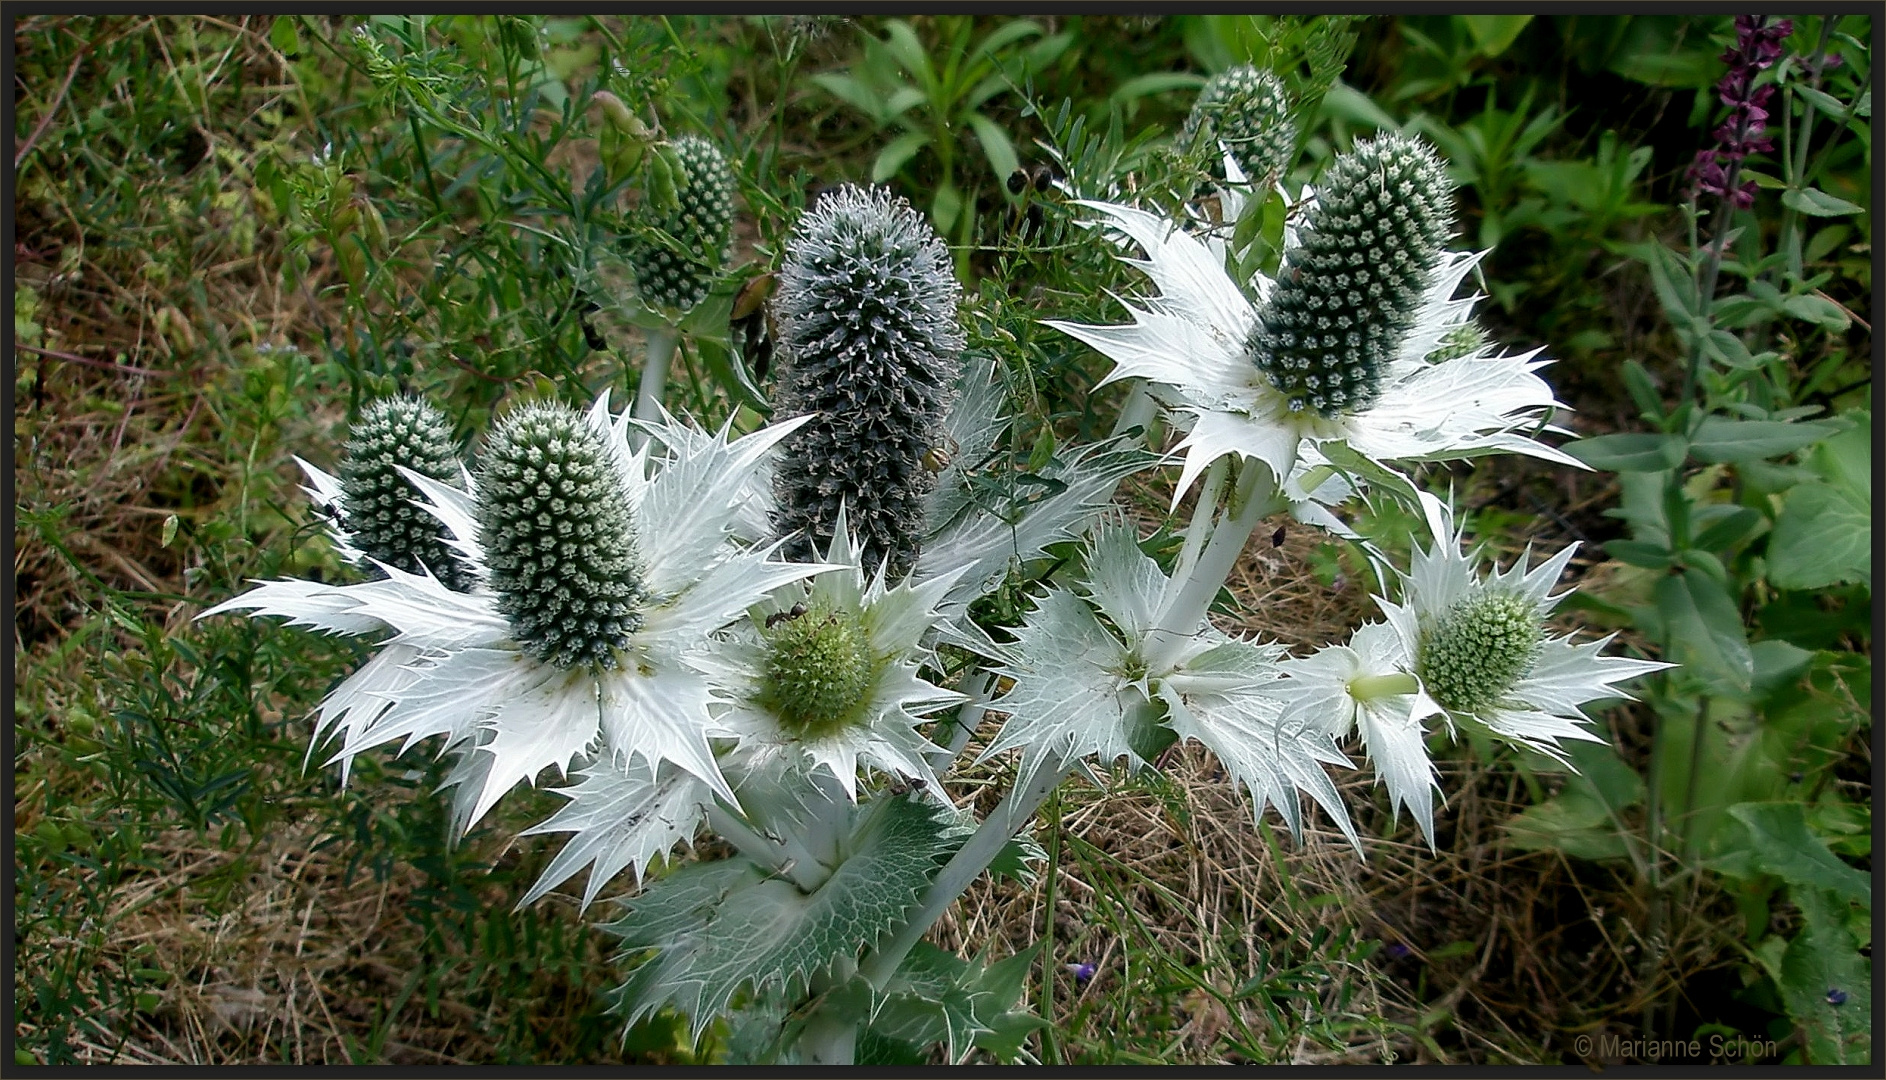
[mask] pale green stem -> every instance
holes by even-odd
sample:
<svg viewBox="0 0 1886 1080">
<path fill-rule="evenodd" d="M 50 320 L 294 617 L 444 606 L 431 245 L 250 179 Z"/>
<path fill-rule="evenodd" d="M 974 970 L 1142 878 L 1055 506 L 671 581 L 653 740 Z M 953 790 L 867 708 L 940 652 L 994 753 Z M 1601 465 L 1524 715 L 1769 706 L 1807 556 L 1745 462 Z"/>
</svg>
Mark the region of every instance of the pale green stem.
<svg viewBox="0 0 1886 1080">
<path fill-rule="evenodd" d="M 928 761 L 934 771 L 944 769 L 961 753 L 986 712 L 994 682 L 994 675 L 973 667 L 964 677 L 964 689 L 969 699 L 963 703 L 951 724 L 948 742 L 938 752 L 928 755 Z"/>
<path fill-rule="evenodd" d="M 810 893 L 817 890 L 829 875 L 829 871 L 801 846 L 792 842 L 767 838 L 738 816 L 716 803 L 706 806 L 706 816 L 710 828 L 751 860 L 786 878 L 803 891 Z"/>
<path fill-rule="evenodd" d="M 921 907 L 889 942 L 874 951 L 860 967 L 860 972 L 880 991 L 886 986 L 910 950 L 1010 841 L 1032 818 L 1042 803 L 1059 786 L 1068 766 L 1057 753 L 1044 754 L 1027 785 L 1011 789 L 1001 802 L 942 870 L 927 891 Z"/>
<path fill-rule="evenodd" d="M 1195 505 L 1192 518 L 1187 528 L 1186 537 L 1172 575 L 1175 579 L 1189 577 L 1213 530 L 1214 519 L 1230 463 L 1228 455 L 1215 460 L 1208 468 Z"/>
<path fill-rule="evenodd" d="M 662 398 L 669 368 L 679 337 L 678 329 L 668 326 L 647 330 L 647 355 L 632 413 L 633 418 L 650 421 L 659 420 Z M 633 432 L 631 436 L 638 447 L 641 441 L 640 435 Z"/>
<path fill-rule="evenodd" d="M 1276 489 L 1267 466 L 1253 459 L 1241 463 L 1237 484 L 1223 519 L 1219 522 L 1198 561 L 1181 584 L 1176 577 L 1177 591 L 1168 593 L 1169 598 L 1146 644 L 1145 660 L 1157 666 L 1164 652 L 1192 638 L 1205 618 L 1211 602 L 1233 568 L 1252 532 L 1263 518 L 1276 509 Z"/>
<path fill-rule="evenodd" d="M 1111 434 L 1116 438 L 1135 427 L 1142 428 L 1142 442 L 1150 433 L 1152 420 L 1156 416 L 1157 402 L 1146 389 L 1145 382 L 1136 379 Z"/>
<path fill-rule="evenodd" d="M 851 1065 L 855 1062 L 856 1042 L 862 1018 L 854 1015 L 842 1015 L 821 1007 L 808 1019 L 799 1039 L 799 1046 L 804 1063 L 810 1065 Z"/>
</svg>

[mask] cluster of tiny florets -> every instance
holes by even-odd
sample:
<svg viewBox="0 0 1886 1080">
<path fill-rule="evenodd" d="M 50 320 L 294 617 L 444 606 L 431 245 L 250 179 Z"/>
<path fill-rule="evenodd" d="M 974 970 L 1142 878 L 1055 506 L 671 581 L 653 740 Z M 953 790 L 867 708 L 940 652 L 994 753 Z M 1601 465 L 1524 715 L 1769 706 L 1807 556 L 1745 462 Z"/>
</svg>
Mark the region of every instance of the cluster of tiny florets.
<svg viewBox="0 0 1886 1080">
<path fill-rule="evenodd" d="M 531 657 L 565 668 L 591 664 L 615 668 L 618 652 L 641 625 L 640 605 L 645 595 L 634 553 L 627 493 L 607 446 L 581 415 L 561 406 L 530 405 L 511 413 L 492 431 L 478 477 L 476 506 L 479 534 L 500 611 L 510 620 L 514 638 Z"/>
<path fill-rule="evenodd" d="M 780 352 L 785 359 L 778 394 L 780 415 L 810 414 L 813 418 L 785 441 L 776 473 L 779 532 L 797 535 L 797 553 L 803 557 L 828 546 L 842 504 L 860 538 L 867 570 L 887 561 L 893 576 L 910 569 L 920 548 L 925 498 L 935 483 L 923 460 L 939 443 L 964 340 L 957 324 L 958 286 L 947 249 L 922 214 L 886 190 L 849 187 L 826 193 L 801 221 L 787 247 L 776 299 Z"/>
<path fill-rule="evenodd" d="M 1498 703 L 1532 667 L 1541 649 L 1542 634 L 1536 607 L 1524 598 L 1500 591 L 1479 591 L 1457 601 L 1420 634 L 1417 672 L 1430 696 L 1447 710 L 1470 716 Z"/>
<path fill-rule="evenodd" d="M 1469 321 L 1460 324 L 1447 332 L 1424 359 L 1429 363 L 1438 363 L 1469 356 L 1483 349 L 1491 340 L 1488 334 L 1475 322 Z"/>
<path fill-rule="evenodd" d="M 1250 181 L 1260 184 L 1285 172 L 1295 147 L 1296 130 L 1291 118 L 1289 97 L 1282 81 L 1271 71 L 1245 65 L 1227 69 L 1206 82 L 1185 123 L 1185 145 L 1194 146 L 1204 140 L 1215 172 L 1223 168 L 1215 145 L 1221 140 Z"/>
<path fill-rule="evenodd" d="M 877 677 L 877 665 L 867 633 L 857 613 L 843 608 L 817 608 L 780 621 L 766 631 L 766 662 L 760 702 L 774 713 L 787 733 L 802 739 L 818 739 L 837 734 L 861 719 Z"/>
<path fill-rule="evenodd" d="M 724 156 L 713 142 L 695 135 L 680 135 L 669 143 L 683 174 L 676 186 L 677 208 L 652 223 L 674 243 L 662 243 L 660 236 L 638 241 L 629 252 L 640 295 L 649 307 L 684 312 L 691 309 L 706 296 L 726 259 L 734 215 L 734 181 Z"/>
<path fill-rule="evenodd" d="M 345 525 L 355 545 L 367 556 L 412 574 L 429 571 L 448 587 L 460 591 L 470 586 L 467 573 L 445 544 L 442 522 L 415 503 L 418 492 L 398 470 L 400 466 L 434 479 L 456 483 L 460 465 L 450 423 L 438 409 L 418 397 L 392 397 L 369 403 L 351 432 L 340 471 Z"/>
<path fill-rule="evenodd" d="M 1288 252 L 1251 344 L 1255 362 L 1295 411 L 1313 410 L 1326 417 L 1367 408 L 1379 393 L 1384 370 L 1396 354 L 1430 284 L 1434 266 L 1453 227 L 1451 190 L 1441 159 L 1423 141 L 1393 134 L 1362 141 L 1332 163 L 1301 233 L 1301 244 Z"/>
</svg>

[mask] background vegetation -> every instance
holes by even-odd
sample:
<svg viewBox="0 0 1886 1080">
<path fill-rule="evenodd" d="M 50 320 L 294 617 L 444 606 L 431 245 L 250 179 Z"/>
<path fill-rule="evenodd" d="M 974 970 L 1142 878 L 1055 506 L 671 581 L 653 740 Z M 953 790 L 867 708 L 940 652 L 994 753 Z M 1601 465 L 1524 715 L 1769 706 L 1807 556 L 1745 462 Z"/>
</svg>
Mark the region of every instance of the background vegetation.
<svg viewBox="0 0 1886 1080">
<path fill-rule="evenodd" d="M 592 96 L 605 89 L 658 131 L 704 133 L 727 150 L 743 200 L 733 268 L 689 320 L 669 399 L 710 420 L 760 405 L 767 383 L 760 320 L 732 318 L 740 286 L 770 268 L 797 212 L 826 185 L 885 181 L 925 209 L 956 250 L 972 343 L 997 351 L 1029 416 L 1012 451 L 1037 465 L 1104 423 L 1097 357 L 1032 322 L 1043 315 L 1103 320 L 1129 279 L 1073 219 L 1051 178 L 1089 195 L 1176 170 L 1169 145 L 1205 76 L 1239 62 L 1279 63 L 1305 106 L 1302 179 L 1358 133 L 1408 125 L 1445 151 L 1460 182 L 1461 246 L 1488 247 L 1486 322 L 1510 346 L 1545 345 L 1591 474 L 1503 458 L 1426 477 L 1468 509 L 1478 535 L 1508 554 L 1580 541 L 1578 622 L 1685 666 L 1603 717 L 1610 742 L 1580 755 L 1578 776 L 1491 746 L 1444 763 L 1436 852 L 1359 790 L 1369 861 L 1314 831 L 1300 846 L 1260 825 L 1202 757 L 1165 780 L 1063 790 L 1038 834 L 1050 864 L 1034 885 L 981 885 L 939 931 L 939 944 L 1036 948 L 1027 999 L 1053 1022 L 1031 1043 L 1044 1062 L 1867 1061 L 1871 1045 L 1871 19 L 1796 16 L 1769 110 L 1777 148 L 1748 158 L 1754 205 L 1691 204 L 1688 170 L 1721 121 L 1728 17 L 1557 15 L 1290 20 L 1267 17 L 515 18 L 30 16 L 14 22 L 14 1052 L 16 1062 L 691 1062 L 724 1057 L 724 1030 L 695 1046 L 667 1019 L 621 1031 L 606 1009 L 607 946 L 560 897 L 512 912 L 545 852 L 510 838 L 556 800 L 513 802 L 454 847 L 426 756 L 358 760 L 351 785 L 304 763 L 310 708 L 360 656 L 354 643 L 195 614 L 253 578 L 341 573 L 297 489 L 291 453 L 329 465 L 360 402 L 400 387 L 430 392 L 468 432 L 516 398 L 632 391 L 643 327 L 626 296 L 622 251 L 648 231 L 634 157 Z M 1225 623 L 1299 642 L 1340 637 L 1368 608 L 1362 571 L 1346 552 L 1295 528 L 1247 553 Z M 1154 521 L 1168 496 L 1149 478 L 1125 492 Z M 1364 530 L 1405 552 L 1410 522 L 1383 518 Z M 1632 1039 L 1699 1040 L 1702 1053 L 1632 1050 Z"/>
</svg>

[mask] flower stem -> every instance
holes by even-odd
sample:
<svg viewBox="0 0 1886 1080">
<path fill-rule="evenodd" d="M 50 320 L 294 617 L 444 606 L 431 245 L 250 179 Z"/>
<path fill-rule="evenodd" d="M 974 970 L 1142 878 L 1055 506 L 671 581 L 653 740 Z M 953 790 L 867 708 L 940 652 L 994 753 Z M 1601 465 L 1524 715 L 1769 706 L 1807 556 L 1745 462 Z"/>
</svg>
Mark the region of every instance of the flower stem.
<svg viewBox="0 0 1886 1080">
<path fill-rule="evenodd" d="M 706 816 L 710 828 L 748 858 L 782 876 L 807 893 L 815 892 L 825 881 L 829 871 L 804 849 L 768 839 L 739 817 L 715 802 L 706 806 Z"/>
<path fill-rule="evenodd" d="M 963 690 L 969 696 L 953 719 L 949 721 L 949 739 L 939 752 L 928 755 L 929 766 L 937 770 L 945 768 L 961 753 L 986 711 L 994 683 L 994 675 L 977 667 L 973 667 L 964 675 Z"/>
<path fill-rule="evenodd" d="M 1011 790 L 937 876 L 926 893 L 922 905 L 891 940 L 873 952 L 860 967 L 860 971 L 879 991 L 884 988 L 914 945 L 988 865 L 1016 833 L 1029 822 L 1044 800 L 1060 785 L 1068 765 L 1059 754 L 1049 752 L 1038 763 L 1028 782 Z"/>
<path fill-rule="evenodd" d="M 1135 427 L 1142 429 L 1141 442 L 1146 442 L 1150 434 L 1151 424 L 1157 410 L 1157 403 L 1147 390 L 1142 380 L 1135 380 L 1132 388 L 1113 429 L 1112 436 L 1117 438 Z"/>
<path fill-rule="evenodd" d="M 679 338 L 679 330 L 668 326 L 647 330 L 647 354 L 632 414 L 633 418 L 650 421 L 659 419 L 661 402 L 670 363 Z"/>
<path fill-rule="evenodd" d="M 1209 466 L 1194 509 L 1192 519 L 1186 530 L 1186 537 L 1172 575 L 1175 578 L 1185 578 L 1191 574 L 1213 530 L 1214 518 L 1229 466 L 1228 458 L 1221 457 Z"/>
<path fill-rule="evenodd" d="M 1173 579 L 1176 584 L 1182 580 L 1176 592 L 1171 592 L 1152 636 L 1174 644 L 1190 638 L 1205 618 L 1211 602 L 1231 571 L 1256 525 L 1275 508 L 1277 489 L 1267 465 L 1249 458 L 1240 464 L 1237 482 L 1224 517 L 1213 530 L 1210 541 L 1186 577 Z M 1149 640 L 1148 645 L 1156 648 L 1159 642 Z"/>
</svg>

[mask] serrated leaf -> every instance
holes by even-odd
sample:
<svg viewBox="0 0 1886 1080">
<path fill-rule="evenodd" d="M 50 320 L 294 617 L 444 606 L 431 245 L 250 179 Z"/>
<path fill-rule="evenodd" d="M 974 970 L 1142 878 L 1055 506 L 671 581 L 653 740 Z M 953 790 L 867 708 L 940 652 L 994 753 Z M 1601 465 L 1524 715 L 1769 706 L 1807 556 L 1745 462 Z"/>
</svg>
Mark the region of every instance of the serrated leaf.
<svg viewBox="0 0 1886 1080">
<path fill-rule="evenodd" d="M 1827 890 L 1870 909 L 1871 877 L 1840 860 L 1807 826 L 1806 807 L 1798 802 L 1744 802 L 1729 807 L 1727 812 L 1745 826 L 1748 839 L 1744 849 L 1732 851 L 1715 862 L 1723 871 L 1745 876 L 1754 871 L 1771 874 L 1805 890 Z"/>
<path fill-rule="evenodd" d="M 1735 420 L 1710 415 L 1704 419 L 1690 439 L 1690 453 L 1700 461 L 1715 463 L 1771 458 L 1796 451 L 1843 430 L 1841 425 L 1824 421 L 1789 423 L 1755 420 Z"/>
<path fill-rule="evenodd" d="M 854 958 L 897 929 L 922 896 L 938 866 L 962 840 L 951 810 L 909 798 L 891 797 L 853 808 L 854 830 L 846 845 L 851 854 L 818 889 L 808 893 L 741 857 L 684 867 L 622 903 L 626 914 L 603 928 L 622 939 L 621 960 L 631 960 L 652 949 L 615 993 L 616 1004 L 632 1022 L 667 1005 L 689 1014 L 695 1038 L 744 989 L 793 998 L 803 993 L 810 980 L 842 957 Z"/>
<path fill-rule="evenodd" d="M 1859 943 L 1846 928 L 1847 904 L 1835 896 L 1811 889 L 1795 891 L 1793 898 L 1804 914 L 1804 927 L 1789 944 L 1780 961 L 1778 981 L 1787 1010 L 1803 1032 L 1805 1057 L 1814 1065 L 1870 1064 L 1871 1060 L 1871 983 L 1869 959 L 1858 952 Z"/>
<path fill-rule="evenodd" d="M 958 1062 L 970 1046 L 982 1046 L 1007 1062 L 1020 1057 L 1020 1045 L 1007 1037 L 1018 1029 L 1024 1033 L 1045 1023 L 1024 1010 L 1015 1010 L 1033 955 L 1033 949 L 989 966 L 981 959 L 971 962 L 924 942 L 918 942 L 876 1002 L 870 1027 L 878 1036 L 921 1047 L 943 1043 L 949 1063 Z"/>
<path fill-rule="evenodd" d="M 1769 583 L 1784 589 L 1815 589 L 1841 583 L 1861 582 L 1871 586 L 1872 525 L 1870 500 L 1858 499 L 1848 490 L 1818 481 L 1797 485 L 1789 490 L 1767 548 Z"/>
</svg>

